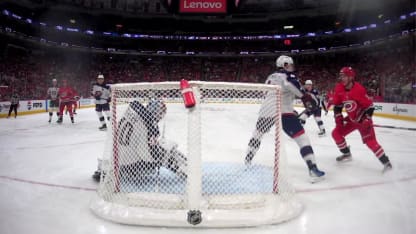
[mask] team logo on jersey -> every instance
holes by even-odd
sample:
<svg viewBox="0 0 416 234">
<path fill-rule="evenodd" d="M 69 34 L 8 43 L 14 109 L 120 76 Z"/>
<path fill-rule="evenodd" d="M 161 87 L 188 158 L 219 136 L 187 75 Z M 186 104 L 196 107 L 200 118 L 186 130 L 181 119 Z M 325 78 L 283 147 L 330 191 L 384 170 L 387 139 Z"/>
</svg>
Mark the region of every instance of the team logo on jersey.
<svg viewBox="0 0 416 234">
<path fill-rule="evenodd" d="M 345 101 L 344 103 L 344 107 L 346 111 L 350 113 L 350 112 L 354 112 L 357 108 L 357 106 L 358 106 L 356 102 L 352 100 L 348 100 L 350 101 Z"/>
</svg>

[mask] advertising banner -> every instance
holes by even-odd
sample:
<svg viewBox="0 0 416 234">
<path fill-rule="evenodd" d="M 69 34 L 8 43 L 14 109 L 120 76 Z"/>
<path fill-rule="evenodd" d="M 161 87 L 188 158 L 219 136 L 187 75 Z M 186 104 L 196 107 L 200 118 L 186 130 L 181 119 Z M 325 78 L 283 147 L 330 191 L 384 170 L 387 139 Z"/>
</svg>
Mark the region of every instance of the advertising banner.
<svg viewBox="0 0 416 234">
<path fill-rule="evenodd" d="M 226 13 L 227 9 L 227 1 L 225 0 L 180 0 L 179 12 L 182 13 Z"/>
</svg>

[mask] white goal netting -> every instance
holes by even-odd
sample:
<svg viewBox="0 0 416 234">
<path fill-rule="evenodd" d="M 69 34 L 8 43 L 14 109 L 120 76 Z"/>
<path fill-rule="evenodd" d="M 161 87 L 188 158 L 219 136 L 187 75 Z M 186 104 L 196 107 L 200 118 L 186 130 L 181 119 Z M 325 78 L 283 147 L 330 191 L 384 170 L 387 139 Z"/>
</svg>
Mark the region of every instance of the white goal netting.
<svg viewBox="0 0 416 234">
<path fill-rule="evenodd" d="M 294 190 L 288 182 L 287 162 L 282 145 L 280 114 L 280 87 L 271 85 L 190 81 L 197 105 L 191 108 L 185 108 L 178 82 L 119 84 L 112 86 L 112 127 L 108 131 L 107 147 L 104 153 L 103 171 L 97 194 L 91 203 L 91 208 L 98 216 L 117 222 L 129 224 L 164 226 L 227 227 L 250 226 L 283 222 L 301 214 L 302 206 L 296 199 Z M 260 128 L 267 132 L 262 139 L 256 155 L 250 161 L 246 160 L 250 139 Z"/>
</svg>

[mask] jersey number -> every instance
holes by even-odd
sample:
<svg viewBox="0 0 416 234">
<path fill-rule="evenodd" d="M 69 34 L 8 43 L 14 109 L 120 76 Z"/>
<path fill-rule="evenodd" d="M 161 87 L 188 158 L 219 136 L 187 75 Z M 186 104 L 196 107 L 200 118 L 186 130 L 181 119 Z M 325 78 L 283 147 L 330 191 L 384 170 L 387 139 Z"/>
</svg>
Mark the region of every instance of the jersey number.
<svg viewBox="0 0 416 234">
<path fill-rule="evenodd" d="M 133 132 L 133 127 L 132 123 L 128 122 L 125 118 L 122 118 L 119 124 L 119 129 L 121 132 L 120 136 L 118 140 L 121 145 L 128 146 L 130 143 L 130 137 Z"/>
</svg>

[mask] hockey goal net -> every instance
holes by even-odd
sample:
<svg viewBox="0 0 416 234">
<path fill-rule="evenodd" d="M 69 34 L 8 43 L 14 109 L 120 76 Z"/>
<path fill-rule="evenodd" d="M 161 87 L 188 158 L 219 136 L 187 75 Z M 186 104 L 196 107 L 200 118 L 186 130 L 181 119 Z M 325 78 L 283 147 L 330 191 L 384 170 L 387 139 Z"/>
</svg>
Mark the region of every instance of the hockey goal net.
<svg viewBox="0 0 416 234">
<path fill-rule="evenodd" d="M 192 108 L 185 108 L 178 82 L 119 84 L 112 86 L 112 127 L 108 131 L 108 146 L 104 153 L 103 171 L 97 194 L 91 202 L 91 208 L 95 214 L 106 219 L 121 223 L 142 225 L 163 226 L 227 227 L 250 226 L 283 222 L 295 217 L 301 213 L 302 209 L 288 180 L 287 162 L 282 145 L 280 114 L 281 93 L 279 86 L 254 84 L 191 81 L 190 85 L 196 100 L 196 105 Z M 271 128 L 261 141 L 261 147 L 250 163 L 244 162 L 251 136 L 265 123 L 258 120 L 258 116 L 273 116 Z M 261 108 L 268 95 L 268 108 Z"/>
</svg>

